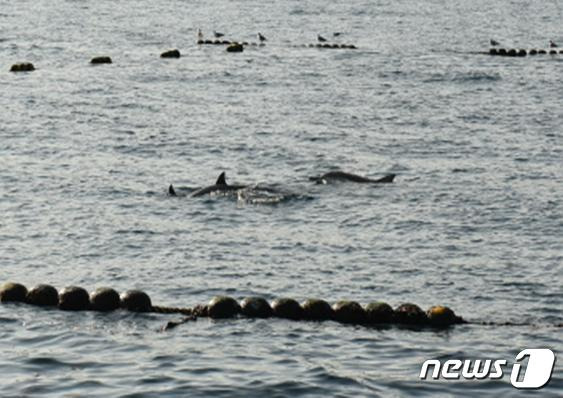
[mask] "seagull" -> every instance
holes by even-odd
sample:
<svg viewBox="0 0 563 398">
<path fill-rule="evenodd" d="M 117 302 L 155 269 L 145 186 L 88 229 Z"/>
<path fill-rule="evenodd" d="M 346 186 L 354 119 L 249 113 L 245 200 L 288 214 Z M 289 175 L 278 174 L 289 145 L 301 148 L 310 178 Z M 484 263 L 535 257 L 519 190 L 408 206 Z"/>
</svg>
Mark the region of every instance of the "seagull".
<svg viewBox="0 0 563 398">
<path fill-rule="evenodd" d="M 259 31 L 258 35 L 258 39 L 259 37 L 260 42 L 263 42 L 267 40 L 265 36 L 263 36 Z"/>
<path fill-rule="evenodd" d="M 320 35 L 317 36 L 319 42 L 326 42 L 327 40 L 323 37 Z"/>
<path fill-rule="evenodd" d="M 214 36 L 217 38 L 223 37 L 224 35 L 224 33 L 219 33 L 221 32 L 214 31 Z"/>
<path fill-rule="evenodd" d="M 201 30 L 202 29 L 198 29 L 198 39 L 201 40 L 203 39 L 203 34 Z"/>
<path fill-rule="evenodd" d="M 341 35 L 341 32 L 334 32 L 333 35 L 335 37 L 337 37 Z"/>
<path fill-rule="evenodd" d="M 555 48 L 559 46 L 551 40 L 550 41 L 550 46 L 551 48 Z"/>
<path fill-rule="evenodd" d="M 490 40 L 490 45 L 494 47 L 494 46 L 498 46 L 500 43 L 497 41 L 493 39 Z"/>
</svg>

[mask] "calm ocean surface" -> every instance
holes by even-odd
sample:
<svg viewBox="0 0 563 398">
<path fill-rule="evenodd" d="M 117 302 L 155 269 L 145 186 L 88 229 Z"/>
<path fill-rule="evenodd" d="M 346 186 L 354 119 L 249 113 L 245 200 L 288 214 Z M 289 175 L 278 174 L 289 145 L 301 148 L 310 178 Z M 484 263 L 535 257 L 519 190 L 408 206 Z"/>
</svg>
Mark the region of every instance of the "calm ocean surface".
<svg viewBox="0 0 563 398">
<path fill-rule="evenodd" d="M 534 396 L 559 396 L 563 390 L 563 329 L 554 326 L 563 322 L 563 55 L 504 59 L 483 55 L 493 37 L 507 47 L 544 49 L 550 39 L 563 44 L 562 1 L 354 1 L 337 3 L 321 1 L 214 1 L 0 0 L 0 282 L 15 281 L 25 284 L 79 285 L 91 291 L 100 286 L 147 291 L 156 305 L 191 306 L 217 295 L 310 298 L 337 300 L 413 302 L 424 308 L 443 303 L 468 320 L 526 323 L 530 326 L 458 326 L 445 331 L 385 329 L 277 320 L 198 320 L 164 333 L 158 330 L 176 315 L 73 313 L 17 305 L 0 305 L 0 397 L 222 397 L 529 396 L 511 386 L 509 370 L 501 380 L 420 381 L 420 368 L 425 359 L 506 359 L 510 365 L 524 348 L 551 348 L 559 358 L 551 382 Z M 212 184 L 222 170 L 231 183 L 268 185 L 288 194 L 284 196 L 173 198 L 166 195 L 168 185 L 196 187 Z M 379 187 L 349 184 L 314 186 L 308 177 L 339 169 L 375 178 L 396 172 L 395 183 Z M 224 47 L 195 45 L 198 27 L 210 38 L 214 29 L 233 39 L 255 41 L 259 31 L 269 39 L 265 48 L 249 47 L 241 54 L 226 53 Z M 357 44 L 358 50 L 319 50 L 292 46 L 316 42 L 319 33 L 332 40 L 334 31 L 343 33 L 333 41 Z M 32 61 L 38 70 L 20 75 L 8 72 L 13 62 Z M 88 60 L 97 55 L 111 55 L 114 64 L 92 67 Z M 163 61 L 159 53 L 177 47 L 184 57 Z"/>
</svg>

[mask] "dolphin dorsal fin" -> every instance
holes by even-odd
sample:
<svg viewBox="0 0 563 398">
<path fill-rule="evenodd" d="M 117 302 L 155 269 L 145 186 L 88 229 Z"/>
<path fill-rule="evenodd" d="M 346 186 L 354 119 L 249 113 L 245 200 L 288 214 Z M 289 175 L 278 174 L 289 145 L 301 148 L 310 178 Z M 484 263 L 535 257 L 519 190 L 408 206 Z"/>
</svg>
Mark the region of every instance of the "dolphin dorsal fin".
<svg viewBox="0 0 563 398">
<path fill-rule="evenodd" d="M 219 176 L 216 182 L 216 185 L 227 185 L 226 181 L 225 172 L 222 172 Z"/>
</svg>

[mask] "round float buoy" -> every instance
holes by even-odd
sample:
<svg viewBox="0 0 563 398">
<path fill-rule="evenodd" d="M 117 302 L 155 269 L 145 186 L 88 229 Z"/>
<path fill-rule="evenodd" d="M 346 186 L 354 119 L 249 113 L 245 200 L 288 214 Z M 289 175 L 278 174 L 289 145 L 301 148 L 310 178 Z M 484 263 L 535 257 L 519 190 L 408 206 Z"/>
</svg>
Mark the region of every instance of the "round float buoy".
<svg viewBox="0 0 563 398">
<path fill-rule="evenodd" d="M 0 302 L 26 302 L 27 288 L 23 285 L 18 283 L 8 282 L 0 287 Z"/>
<path fill-rule="evenodd" d="M 549 53 L 551 55 L 556 55 L 557 54 L 557 50 L 550 50 Z"/>
<path fill-rule="evenodd" d="M 532 49 L 528 51 L 528 55 L 537 55 L 538 51 L 536 49 Z"/>
<path fill-rule="evenodd" d="M 43 306 L 57 306 L 59 301 L 59 296 L 57 290 L 53 286 L 45 284 L 39 284 L 28 291 L 26 298 L 26 302 L 32 305 Z"/>
<path fill-rule="evenodd" d="M 509 49 L 506 54 L 508 56 L 509 56 L 513 57 L 517 55 L 517 51 L 514 49 Z"/>
<path fill-rule="evenodd" d="M 58 305 L 61 310 L 72 311 L 78 311 L 85 310 L 89 309 L 90 302 L 89 300 L 89 296 L 86 290 L 80 287 L 73 286 L 69 286 L 64 288 L 59 294 L 59 301 Z"/>
<path fill-rule="evenodd" d="M 426 314 L 429 322 L 432 325 L 440 327 L 446 327 L 454 324 L 463 323 L 463 320 L 455 314 L 453 310 L 448 307 L 442 306 L 434 306 L 427 310 Z"/>
<path fill-rule="evenodd" d="M 152 309 L 152 305 L 150 297 L 146 293 L 142 291 L 136 290 L 130 290 L 126 292 L 121 294 L 120 299 L 120 307 L 133 312 L 150 312 Z"/>
<path fill-rule="evenodd" d="M 498 55 L 504 56 L 507 55 L 507 50 L 503 48 L 499 48 L 501 49 L 498 49 Z"/>
<path fill-rule="evenodd" d="M 242 314 L 248 317 L 255 318 L 267 318 L 272 316 L 272 309 L 269 304 L 264 298 L 258 297 L 247 297 L 242 300 L 240 305 Z"/>
<path fill-rule="evenodd" d="M 334 318 L 334 311 L 332 307 L 326 301 L 318 299 L 307 299 L 302 305 L 303 311 L 303 315 L 304 319 L 309 320 L 330 320 Z"/>
<path fill-rule="evenodd" d="M 91 309 L 97 311 L 112 311 L 120 308 L 120 296 L 114 289 L 101 287 L 97 289 L 91 293 L 90 297 L 90 301 Z"/>
<path fill-rule="evenodd" d="M 242 45 L 238 43 L 231 43 L 226 49 L 227 52 L 243 52 L 244 48 L 243 45 Z"/>
<path fill-rule="evenodd" d="M 180 58 L 181 55 L 179 50 L 175 49 L 171 50 L 169 50 L 164 52 L 159 56 L 162 58 Z"/>
<path fill-rule="evenodd" d="M 540 49 L 539 51 L 538 49 L 538 54 L 543 54 L 541 55 L 546 54 L 547 54 L 546 50 L 542 49 Z"/>
<path fill-rule="evenodd" d="M 224 296 L 217 296 L 212 299 L 208 305 L 208 316 L 215 319 L 222 318 L 230 318 L 234 317 L 241 312 L 241 308 L 237 301 L 230 297 Z"/>
<path fill-rule="evenodd" d="M 108 56 L 101 56 L 99 57 L 95 57 L 91 59 L 90 63 L 93 64 L 110 64 L 112 63 L 112 59 Z"/>
<path fill-rule="evenodd" d="M 498 54 L 498 50 L 496 48 L 492 48 L 489 50 L 489 54 L 492 55 L 496 55 Z"/>
<path fill-rule="evenodd" d="M 19 63 L 11 66 L 10 71 L 13 72 L 27 72 L 34 71 L 35 69 L 34 65 L 31 63 Z"/>
<path fill-rule="evenodd" d="M 527 54 L 527 53 L 525 49 L 521 49 L 517 52 L 517 56 L 522 57 L 526 56 Z"/>
<path fill-rule="evenodd" d="M 365 311 L 359 303 L 352 301 L 339 301 L 333 305 L 334 315 L 334 319 L 339 322 L 343 323 L 354 324 L 361 324 L 366 323 L 367 319 L 367 315 Z"/>
<path fill-rule="evenodd" d="M 392 308 L 389 304 L 382 302 L 372 302 L 367 305 L 365 309 L 368 323 L 376 324 L 379 323 L 389 323 L 393 320 L 394 312 Z"/>
<path fill-rule="evenodd" d="M 409 303 L 405 303 L 396 308 L 394 316 L 396 323 L 406 324 L 421 325 L 427 324 L 428 321 L 426 313 L 418 306 L 414 304 Z"/>
<path fill-rule="evenodd" d="M 278 298 L 272 302 L 273 316 L 280 318 L 295 320 L 303 319 L 303 309 L 299 303 L 295 300 L 290 298 Z"/>
</svg>

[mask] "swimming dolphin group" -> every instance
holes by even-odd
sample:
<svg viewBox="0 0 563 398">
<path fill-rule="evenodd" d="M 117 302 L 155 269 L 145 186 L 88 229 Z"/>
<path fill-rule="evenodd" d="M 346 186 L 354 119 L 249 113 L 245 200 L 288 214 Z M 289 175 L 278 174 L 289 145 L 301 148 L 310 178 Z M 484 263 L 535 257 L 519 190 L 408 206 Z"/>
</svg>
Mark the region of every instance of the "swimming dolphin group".
<svg viewBox="0 0 563 398">
<path fill-rule="evenodd" d="M 329 172 L 317 177 L 311 177 L 308 179 L 315 182 L 318 184 L 327 184 L 337 182 L 374 183 L 372 184 L 388 183 L 392 183 L 396 175 L 394 174 L 390 174 L 378 179 L 372 179 L 341 171 L 335 171 L 333 172 Z M 215 184 L 197 189 L 188 196 L 195 197 L 199 197 L 208 194 L 215 194 L 220 193 L 224 194 L 238 191 L 247 188 L 249 185 L 231 185 L 226 182 L 226 176 L 224 171 L 219 176 Z M 168 187 L 168 194 L 171 196 L 179 196 L 172 184 Z"/>
</svg>

